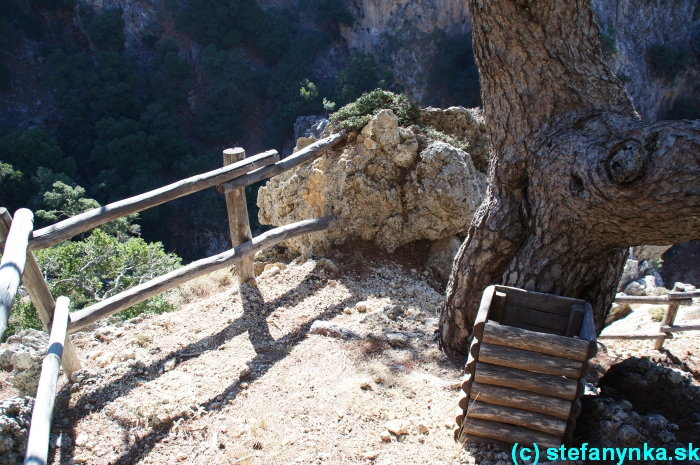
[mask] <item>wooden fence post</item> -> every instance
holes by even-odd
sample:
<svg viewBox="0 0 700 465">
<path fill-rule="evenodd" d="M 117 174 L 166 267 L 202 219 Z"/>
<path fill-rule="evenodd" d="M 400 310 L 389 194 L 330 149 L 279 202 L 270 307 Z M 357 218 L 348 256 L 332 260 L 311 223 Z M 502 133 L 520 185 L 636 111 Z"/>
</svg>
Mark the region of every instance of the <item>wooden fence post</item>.
<svg viewBox="0 0 700 465">
<path fill-rule="evenodd" d="M 8 232 L 0 265 L 0 340 L 3 337 L 8 325 L 10 314 L 18 288 L 21 282 L 21 278 L 25 268 L 29 237 L 33 229 L 33 213 L 27 209 L 20 209 L 15 213 L 15 218 Z"/>
<path fill-rule="evenodd" d="M 660 326 L 660 332 L 663 332 L 663 327 L 673 325 L 679 307 L 679 303 L 671 301 L 668 306 Z M 654 347 L 655 350 L 660 350 L 662 347 L 667 336 L 670 336 L 670 333 L 665 333 L 664 335 L 659 337 L 655 340 Z"/>
<path fill-rule="evenodd" d="M 64 344 L 66 339 L 69 314 L 69 301 L 67 297 L 61 296 L 57 300 L 49 341 L 49 348 L 43 361 L 34 408 L 32 414 L 26 452 L 24 461 L 24 465 L 46 465 L 47 461 L 49 446 L 50 429 L 56 394 L 57 382 Z"/>
<path fill-rule="evenodd" d="M 241 187 L 225 194 L 232 247 L 236 247 L 252 239 L 252 235 L 249 222 L 248 215 L 245 192 L 245 188 Z M 241 261 L 235 265 L 237 271 L 239 283 L 241 284 L 255 278 L 253 257 L 249 257 Z M 245 152 L 243 148 L 238 147 L 231 149 L 226 149 L 223 153 L 223 160 L 224 166 L 243 160 L 245 157 Z"/>
<path fill-rule="evenodd" d="M 28 251 L 26 258 L 26 264 L 22 281 L 42 323 L 45 330 L 49 331 L 52 324 L 53 315 L 56 304 L 44 279 L 40 269 L 32 253 Z M 62 361 L 65 374 L 70 381 L 72 373 L 82 368 L 81 364 L 69 337 L 67 336 L 64 347 Z M 4 208 L 0 208 L 0 242 L 5 241 L 12 222 L 12 218 L 8 211 Z"/>
</svg>

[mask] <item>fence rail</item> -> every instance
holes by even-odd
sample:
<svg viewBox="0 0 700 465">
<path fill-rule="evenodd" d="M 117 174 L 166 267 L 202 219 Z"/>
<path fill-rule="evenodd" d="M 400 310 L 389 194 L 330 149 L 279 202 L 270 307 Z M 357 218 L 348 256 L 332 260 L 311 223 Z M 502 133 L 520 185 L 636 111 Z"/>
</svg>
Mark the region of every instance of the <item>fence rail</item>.
<svg viewBox="0 0 700 465">
<path fill-rule="evenodd" d="M 679 292 L 674 285 L 674 289 L 666 295 L 662 296 L 624 296 L 616 297 L 614 302 L 620 304 L 653 304 L 666 305 L 667 307 L 661 322 L 658 333 L 619 333 L 607 334 L 598 336 L 598 340 L 605 339 L 621 339 L 640 340 L 651 339 L 655 340 L 654 348 L 659 351 L 663 346 L 665 340 L 669 338 L 673 338 L 673 332 L 678 332 L 700 330 L 700 325 L 674 325 L 675 320 L 680 304 L 692 304 L 692 299 L 700 297 L 700 291 Z"/>
<path fill-rule="evenodd" d="M 240 282 L 255 278 L 251 259 L 256 252 L 290 238 L 335 227 L 336 221 L 331 216 L 303 221 L 273 229 L 255 238 L 251 237 L 244 187 L 288 170 L 319 157 L 339 144 L 347 136 L 342 132 L 316 142 L 280 162 L 278 153 L 272 150 L 247 158 L 242 148 L 224 150 L 224 167 L 179 181 L 155 190 L 94 209 L 33 232 L 33 213 L 26 209 L 17 210 L 14 220 L 5 208 L 0 208 L 0 240 L 5 242 L 0 270 L 0 338 L 4 333 L 8 324 L 11 309 L 20 283 L 24 285 L 45 329 L 51 329 L 50 346 L 43 363 L 35 407 L 33 412 L 25 464 L 46 464 L 51 420 L 60 365 L 68 378 L 82 367 L 68 335 L 104 318 L 199 276 L 233 264 L 237 265 Z M 118 294 L 72 314 L 68 313 L 69 299 L 60 296 L 55 303 L 31 251 L 49 247 L 108 222 L 216 185 L 218 191 L 226 194 L 228 219 L 231 231 L 232 248 L 220 254 L 197 261 Z"/>
</svg>

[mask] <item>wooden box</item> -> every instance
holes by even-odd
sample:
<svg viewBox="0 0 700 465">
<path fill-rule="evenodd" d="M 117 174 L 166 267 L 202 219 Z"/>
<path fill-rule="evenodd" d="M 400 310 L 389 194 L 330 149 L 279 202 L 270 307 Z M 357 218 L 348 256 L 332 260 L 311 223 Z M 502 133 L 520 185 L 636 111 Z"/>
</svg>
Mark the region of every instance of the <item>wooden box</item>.
<svg viewBox="0 0 700 465">
<path fill-rule="evenodd" d="M 457 439 L 477 442 L 502 441 L 510 443 L 531 444 L 547 447 L 570 446 L 576 418 L 581 412 L 580 398 L 585 391 L 585 378 L 590 369 L 588 360 L 596 354 L 597 348 L 592 308 L 586 301 L 495 285 L 488 287 L 484 292 L 475 323 L 456 421 L 458 427 L 455 433 Z"/>
</svg>

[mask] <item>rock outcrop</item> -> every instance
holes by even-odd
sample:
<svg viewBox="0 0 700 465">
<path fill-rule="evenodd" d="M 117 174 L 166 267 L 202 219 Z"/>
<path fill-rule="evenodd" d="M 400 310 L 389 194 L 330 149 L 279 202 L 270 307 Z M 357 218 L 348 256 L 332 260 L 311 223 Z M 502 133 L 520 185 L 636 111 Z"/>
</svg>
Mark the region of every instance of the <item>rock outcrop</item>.
<svg viewBox="0 0 700 465">
<path fill-rule="evenodd" d="M 7 338 L 7 343 L 0 348 L 0 368 L 13 370 L 11 381 L 13 385 L 18 391 L 20 396 L 26 396 L 35 397 L 37 389 L 43 358 L 48 346 L 48 334 L 38 330 L 28 329 Z"/>
<path fill-rule="evenodd" d="M 22 398 L 10 398 L 0 401 L 0 463 L 9 465 L 22 464 L 26 449 L 28 434 L 32 411 L 34 404 L 34 399 L 29 397 Z"/>
<path fill-rule="evenodd" d="M 335 151 L 297 169 L 272 178 L 258 193 L 259 219 L 262 224 L 282 225 L 331 213 L 338 219 L 338 226 L 333 230 L 291 240 L 286 243 L 298 253 L 321 252 L 336 244 L 351 240 L 370 241 L 390 252 L 405 244 L 422 239 L 436 240 L 465 232 L 475 211 L 480 204 L 486 190 L 486 176 L 475 169 L 469 154 L 451 145 L 424 137 L 416 125 L 411 129 L 399 127 L 397 117 L 389 110 L 383 110 L 371 119 L 359 134 L 350 136 L 348 143 Z M 486 150 L 480 145 L 482 139 L 468 141 L 477 150 Z M 467 139 L 469 134 L 454 131 Z"/>
</svg>

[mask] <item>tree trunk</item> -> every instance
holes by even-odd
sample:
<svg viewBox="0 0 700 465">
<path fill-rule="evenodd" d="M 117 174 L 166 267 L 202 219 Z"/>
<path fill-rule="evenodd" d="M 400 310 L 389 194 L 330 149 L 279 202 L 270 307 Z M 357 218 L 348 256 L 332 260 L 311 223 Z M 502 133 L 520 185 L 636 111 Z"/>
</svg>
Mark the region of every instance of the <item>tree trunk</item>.
<svg viewBox="0 0 700 465">
<path fill-rule="evenodd" d="M 464 354 L 483 290 L 492 283 L 584 299 L 593 305 L 597 330 L 601 329 L 615 292 L 628 246 L 686 241 L 700 238 L 700 121 L 682 121 L 642 124 L 620 82 L 604 64 L 597 21 L 588 0 L 470 0 L 475 57 L 480 71 L 484 115 L 490 132 L 491 146 L 488 194 L 473 220 L 455 261 L 440 322 L 440 342 L 447 352 Z"/>
</svg>

